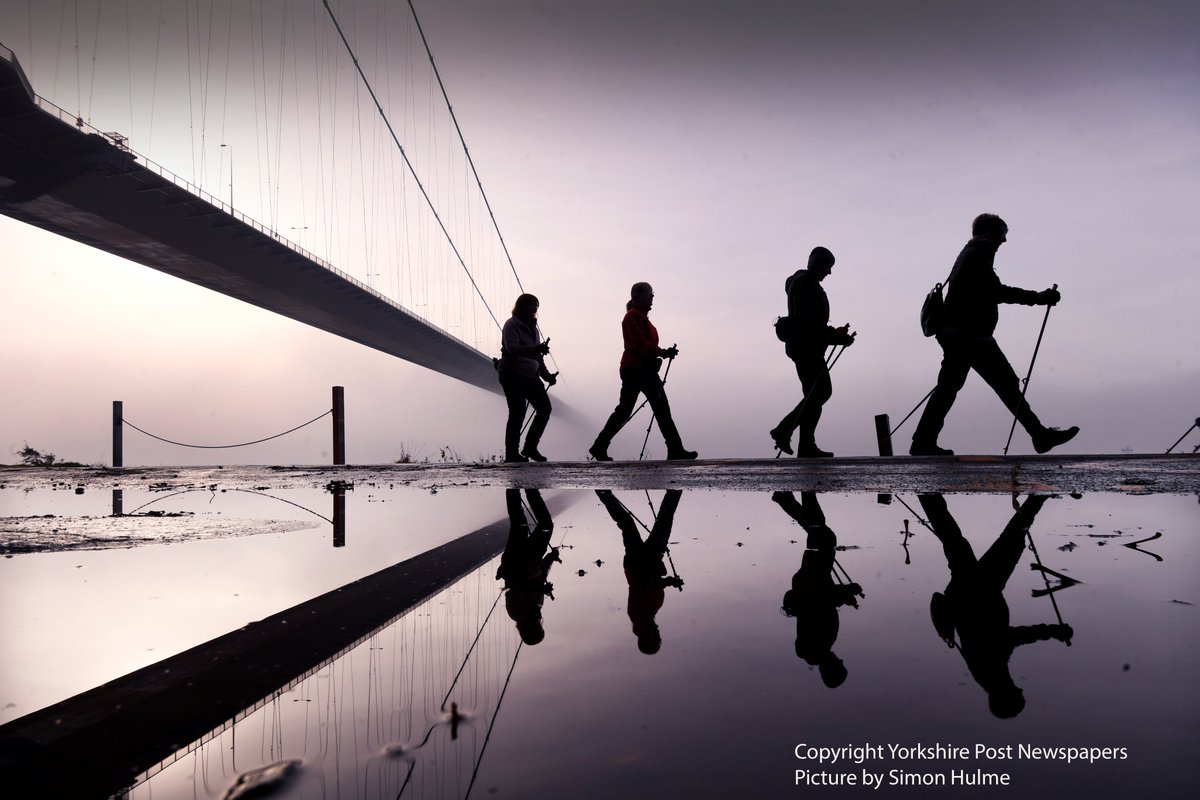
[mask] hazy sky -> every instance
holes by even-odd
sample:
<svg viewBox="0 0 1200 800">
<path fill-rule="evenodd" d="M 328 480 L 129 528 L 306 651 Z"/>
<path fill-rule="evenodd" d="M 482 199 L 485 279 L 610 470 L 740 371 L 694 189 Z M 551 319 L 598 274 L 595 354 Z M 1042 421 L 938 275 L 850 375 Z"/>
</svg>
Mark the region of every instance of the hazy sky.
<svg viewBox="0 0 1200 800">
<path fill-rule="evenodd" d="M 839 258 L 826 284 L 835 325 L 848 321 L 860 336 L 833 372 L 834 393 L 817 434 L 820 445 L 844 455 L 875 453 L 872 416 L 886 411 L 896 423 L 934 384 L 941 351 L 921 336 L 916 317 L 925 292 L 948 272 L 976 214 L 989 210 L 1007 218 L 1011 235 L 996 259 L 1002 281 L 1039 290 L 1057 282 L 1064 300 L 1051 312 L 1028 397 L 1047 425 L 1081 425 L 1075 452 L 1162 452 L 1200 415 L 1200 273 L 1195 217 L 1200 201 L 1200 12 L 1192 2 L 549 2 L 458 0 L 416 3 L 452 102 L 525 288 L 541 298 L 541 322 L 564 380 L 552 393 L 592 416 L 594 427 L 579 431 L 553 420 L 542 449 L 553 459 L 578 459 L 617 398 L 621 319 L 630 284 L 645 279 L 656 286 L 655 324 L 681 351 L 667 385 L 685 443 L 710 457 L 772 456 L 767 431 L 799 397 L 798 383 L 770 324 L 785 308 L 783 281 L 819 243 Z M 405 451 L 437 458 L 444 444 L 468 460 L 502 450 L 503 399 L 2 217 L 6 259 L 0 275 L 3 327 L 0 444 L 12 452 L 26 443 L 78 461 L 108 462 L 111 400 L 124 399 L 127 419 L 167 437 L 209 443 L 241 441 L 277 432 L 328 409 L 330 385 L 346 386 L 349 461 L 389 462 Z M 262 29 L 230 24 L 230 2 L 0 2 L 0 42 L 15 50 L 38 93 L 105 130 L 127 131 L 133 148 L 223 197 L 231 178 L 219 141 L 233 143 L 237 205 L 353 273 L 361 237 L 290 203 L 285 177 L 315 188 L 335 180 L 304 154 L 265 165 L 254 142 L 298 127 L 268 108 L 245 107 L 271 94 L 238 95 L 252 60 L 282 46 L 288 113 L 332 114 L 354 103 L 352 75 L 303 78 L 336 41 L 319 0 L 255 3 Z M 380 18 L 375 2 L 334 3 L 369 71 L 389 84 L 389 111 L 419 140 L 418 91 L 401 92 L 400 64 L 422 65 L 400 3 Z M 326 425 L 265 446 L 234 451 L 179 451 L 128 432 L 125 463 L 319 463 L 329 458 Z M 948 418 L 942 444 L 963 452 L 1000 452 L 1012 418 L 974 375 Z M 1020 375 L 1027 367 L 1044 309 L 1008 305 L 996 335 Z M 453 278 L 424 275 L 400 300 L 415 308 L 420 291 L 460 295 Z M 367 150 L 394 161 L 394 153 L 369 141 L 337 180 L 371 180 Z M 646 421 L 618 438 L 613 455 L 636 457 Z M 406 142 L 432 171 L 446 141 L 427 135 L 432 151 Z M 367 276 L 384 290 L 413 280 L 398 270 Z M 397 227 L 380 211 L 367 222 L 372 231 Z M 897 436 L 897 451 L 907 450 L 912 421 Z M 284 186 L 281 198 L 264 193 L 264 179 Z M 1019 431 L 1012 452 L 1032 452 Z"/>
</svg>

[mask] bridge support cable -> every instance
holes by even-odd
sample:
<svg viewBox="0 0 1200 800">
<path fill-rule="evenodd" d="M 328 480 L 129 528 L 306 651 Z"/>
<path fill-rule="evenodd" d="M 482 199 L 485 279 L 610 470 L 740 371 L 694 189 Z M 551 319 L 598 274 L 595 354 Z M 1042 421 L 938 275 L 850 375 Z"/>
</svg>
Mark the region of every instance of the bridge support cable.
<svg viewBox="0 0 1200 800">
<path fill-rule="evenodd" d="M 399 151 L 410 174 L 414 180 L 454 254 L 469 279 L 472 286 L 498 329 L 502 327 L 466 263 L 407 154 L 361 65 L 351 45 L 345 35 L 327 0 L 321 0 L 360 77 L 384 123 L 391 137 Z"/>
<path fill-rule="evenodd" d="M 443 81 L 435 61 L 428 41 L 415 10 L 412 0 L 408 0 L 408 5 L 438 84 L 464 153 L 502 248 L 520 291 L 524 294 L 524 289 L 505 241 L 500 231 L 497 221 L 466 143 Z"/>
</svg>

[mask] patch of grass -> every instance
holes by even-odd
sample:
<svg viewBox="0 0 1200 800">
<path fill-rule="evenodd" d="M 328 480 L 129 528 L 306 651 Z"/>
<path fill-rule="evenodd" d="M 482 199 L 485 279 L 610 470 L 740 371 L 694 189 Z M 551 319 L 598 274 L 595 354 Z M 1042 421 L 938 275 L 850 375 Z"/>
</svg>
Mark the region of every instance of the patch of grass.
<svg viewBox="0 0 1200 800">
<path fill-rule="evenodd" d="M 32 447 L 26 442 L 23 448 L 14 452 L 21 457 L 22 465 L 40 467 L 83 467 L 81 463 L 77 462 L 60 460 L 55 454 L 48 452 L 44 453 Z"/>
</svg>

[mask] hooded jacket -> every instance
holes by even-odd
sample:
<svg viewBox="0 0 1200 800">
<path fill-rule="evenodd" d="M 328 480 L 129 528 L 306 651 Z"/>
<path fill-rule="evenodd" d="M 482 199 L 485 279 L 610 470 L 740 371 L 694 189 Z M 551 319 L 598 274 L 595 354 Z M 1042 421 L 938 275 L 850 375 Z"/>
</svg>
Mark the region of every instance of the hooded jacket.
<svg viewBox="0 0 1200 800">
<path fill-rule="evenodd" d="M 972 238 L 964 247 L 957 258 L 948 281 L 944 308 L 945 318 L 943 333 L 978 336 L 992 336 L 998 321 L 998 305 L 1002 302 L 1036 306 L 1039 292 L 1012 287 L 1002 284 L 994 269 L 994 260 L 999 244 L 988 240 Z"/>
<path fill-rule="evenodd" d="M 788 344 L 821 353 L 836 339 L 836 331 L 829 323 L 830 310 L 827 296 L 819 281 L 805 268 L 786 278 L 785 285 L 787 296 L 788 316 L 790 320 L 792 334 Z"/>
<path fill-rule="evenodd" d="M 541 377 L 547 380 L 549 373 L 545 366 L 543 357 L 538 348 L 541 343 L 541 338 L 535 324 L 531 325 L 514 315 L 504 323 L 502 330 L 502 353 L 498 366 L 499 372 L 530 377 Z"/>
</svg>

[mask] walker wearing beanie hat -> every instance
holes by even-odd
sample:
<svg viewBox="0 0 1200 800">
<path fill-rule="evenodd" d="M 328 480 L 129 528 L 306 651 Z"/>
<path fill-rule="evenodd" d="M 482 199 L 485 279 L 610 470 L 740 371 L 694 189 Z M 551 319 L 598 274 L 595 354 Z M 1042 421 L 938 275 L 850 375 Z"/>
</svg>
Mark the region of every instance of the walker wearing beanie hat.
<svg viewBox="0 0 1200 800">
<path fill-rule="evenodd" d="M 829 249 L 821 246 L 818 246 L 813 248 L 808 259 L 808 268 L 818 265 L 832 265 L 835 261 L 835 257 Z"/>
</svg>

